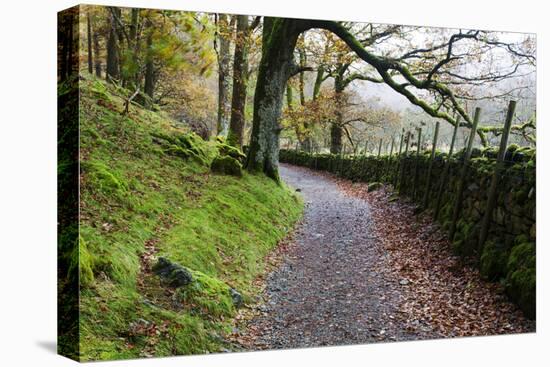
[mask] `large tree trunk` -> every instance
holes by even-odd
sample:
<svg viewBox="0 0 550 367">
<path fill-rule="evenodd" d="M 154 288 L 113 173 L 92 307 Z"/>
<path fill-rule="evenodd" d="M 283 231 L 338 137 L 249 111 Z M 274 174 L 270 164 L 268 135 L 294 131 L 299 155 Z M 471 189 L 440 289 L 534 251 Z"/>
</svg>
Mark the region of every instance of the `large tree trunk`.
<svg viewBox="0 0 550 367">
<path fill-rule="evenodd" d="M 293 54 L 298 36 L 305 30 L 305 21 L 302 20 L 264 17 L 263 32 L 262 57 L 259 67 L 254 100 L 254 110 L 252 134 L 246 164 L 248 170 L 263 173 L 277 181 L 279 180 L 278 168 L 279 136 L 281 129 L 279 122 L 286 83 L 289 77 L 298 69 L 293 60 Z"/>
<path fill-rule="evenodd" d="M 230 64 L 231 60 L 230 53 L 230 37 L 231 29 L 228 14 L 219 14 L 218 25 L 219 33 L 217 39 L 219 43 L 218 56 L 218 108 L 217 135 L 226 136 L 228 132 L 229 122 L 231 112 L 230 79 Z"/>
<path fill-rule="evenodd" d="M 249 31 L 249 20 L 247 15 L 239 15 L 237 18 L 237 33 L 235 47 L 233 70 L 233 89 L 231 111 L 231 115 L 228 138 L 228 143 L 234 146 L 241 148 L 243 143 L 243 135 L 245 123 L 245 110 L 247 94 L 248 78 L 248 63 Z"/>
</svg>

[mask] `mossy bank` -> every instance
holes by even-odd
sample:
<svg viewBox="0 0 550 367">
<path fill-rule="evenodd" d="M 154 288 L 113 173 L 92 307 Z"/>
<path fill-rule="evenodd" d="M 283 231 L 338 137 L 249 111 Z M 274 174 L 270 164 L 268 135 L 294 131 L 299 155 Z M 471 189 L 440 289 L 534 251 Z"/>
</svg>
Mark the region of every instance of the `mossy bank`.
<svg viewBox="0 0 550 367">
<path fill-rule="evenodd" d="M 80 231 L 78 251 L 67 253 L 63 261 L 70 264 L 68 277 L 80 276 L 80 348 L 78 358 L 83 360 L 123 359 L 147 356 L 162 356 L 217 352 L 232 348 L 223 337 L 231 328 L 237 305 L 233 300 L 233 290 L 238 291 L 244 302 L 251 302 L 259 290 L 252 284 L 255 277 L 264 270 L 264 258 L 289 231 L 301 215 L 303 205 L 299 197 L 289 189 L 262 175 L 252 175 L 242 172 L 237 176 L 211 172 L 211 163 L 217 157 L 226 155 L 227 147 L 219 141 L 204 141 L 161 112 L 152 112 L 131 104 L 128 114 L 123 114 L 125 91 L 116 89 L 98 80 L 87 77 L 81 79 L 80 118 Z M 149 268 L 161 256 L 189 270 L 194 281 L 186 287 L 172 289 L 165 286 Z M 64 342 L 61 336 L 60 349 Z"/>
</svg>

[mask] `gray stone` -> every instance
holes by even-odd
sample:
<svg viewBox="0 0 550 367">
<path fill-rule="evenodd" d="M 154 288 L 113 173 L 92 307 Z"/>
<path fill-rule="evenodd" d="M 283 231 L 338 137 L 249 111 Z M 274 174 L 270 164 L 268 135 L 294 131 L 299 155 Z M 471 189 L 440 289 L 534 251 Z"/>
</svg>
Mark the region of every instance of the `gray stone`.
<svg viewBox="0 0 550 367">
<path fill-rule="evenodd" d="M 163 257 L 159 257 L 158 261 L 153 267 L 153 273 L 157 275 L 161 278 L 162 283 L 170 287 L 175 288 L 179 288 L 187 285 L 191 283 L 193 279 L 191 272 L 187 269 L 179 264 L 170 262 L 169 260 Z"/>
<path fill-rule="evenodd" d="M 237 307 L 241 306 L 243 302 L 243 298 L 241 294 L 239 292 L 232 288 L 230 288 L 230 292 L 233 303 L 236 307 Z"/>
</svg>

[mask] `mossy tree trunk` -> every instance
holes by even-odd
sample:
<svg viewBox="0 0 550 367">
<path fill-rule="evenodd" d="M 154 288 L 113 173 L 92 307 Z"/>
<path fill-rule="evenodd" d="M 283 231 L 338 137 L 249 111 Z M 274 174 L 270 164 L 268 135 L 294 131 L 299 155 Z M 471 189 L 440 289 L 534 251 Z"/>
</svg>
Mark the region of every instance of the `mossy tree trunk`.
<svg viewBox="0 0 550 367">
<path fill-rule="evenodd" d="M 289 77 L 297 72 L 299 67 L 295 63 L 293 54 L 298 37 L 306 28 L 307 22 L 302 20 L 265 17 L 263 27 L 263 36 L 262 57 L 259 68 L 254 99 L 254 106 L 253 125 L 246 165 L 247 169 L 254 172 L 262 172 L 277 181 L 279 180 L 278 167 L 279 139 L 281 128 L 279 123 L 286 84 Z"/>
<path fill-rule="evenodd" d="M 237 30 L 235 44 L 233 71 L 233 86 L 231 106 L 231 116 L 229 124 L 228 144 L 241 148 L 243 143 L 243 135 L 245 123 L 245 111 L 247 94 L 248 78 L 248 52 L 250 36 L 249 19 L 248 15 L 237 15 Z"/>
<path fill-rule="evenodd" d="M 217 134 L 223 136 L 227 136 L 230 121 L 231 107 L 231 101 L 230 88 L 231 84 L 230 77 L 230 65 L 231 61 L 230 52 L 230 26 L 229 15 L 225 14 L 218 14 L 218 32 L 217 39 L 219 43 L 219 48 L 217 53 L 218 57 L 218 106 L 217 129 Z"/>
</svg>

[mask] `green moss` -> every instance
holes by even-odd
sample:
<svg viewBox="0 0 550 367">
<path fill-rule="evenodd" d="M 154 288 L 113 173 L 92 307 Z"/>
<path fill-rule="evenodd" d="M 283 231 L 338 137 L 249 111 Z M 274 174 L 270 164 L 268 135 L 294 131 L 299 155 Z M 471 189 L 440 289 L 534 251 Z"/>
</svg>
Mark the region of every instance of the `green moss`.
<svg viewBox="0 0 550 367">
<path fill-rule="evenodd" d="M 227 144 L 218 144 L 217 149 L 218 147 L 219 155 L 224 156 L 228 156 L 233 158 L 237 160 L 242 163 L 246 156 L 242 151 L 235 147 Z"/>
<path fill-rule="evenodd" d="M 454 238 L 456 239 L 452 242 L 451 247 L 454 253 L 458 255 L 463 255 L 463 251 L 462 253 L 463 247 L 463 240 L 459 238 L 459 239 Z"/>
<path fill-rule="evenodd" d="M 124 194 L 128 189 L 127 184 L 117 173 L 110 170 L 106 164 L 98 160 L 87 161 L 81 162 L 81 169 L 84 171 L 91 182 L 91 186 L 105 194 Z"/>
<path fill-rule="evenodd" d="M 480 260 L 480 269 L 482 276 L 489 280 L 495 281 L 505 276 L 507 267 L 508 252 L 505 246 L 500 244 L 497 244 L 493 241 L 488 241 L 484 246 Z"/>
<path fill-rule="evenodd" d="M 235 308 L 231 296 L 231 289 L 228 285 L 216 278 L 211 277 L 199 271 L 192 271 L 194 281 L 188 286 L 179 288 L 177 294 L 181 301 L 187 304 L 192 304 L 194 308 L 193 311 L 202 314 L 206 317 L 214 318 L 229 317 L 234 314 Z"/>
<path fill-rule="evenodd" d="M 211 162 L 211 168 L 212 172 L 229 175 L 240 177 L 242 176 L 242 166 L 238 160 L 230 156 L 218 156 Z"/>
<path fill-rule="evenodd" d="M 515 144 L 511 144 L 507 147 L 507 151 L 512 152 L 514 152 L 520 148 L 519 145 Z"/>
<path fill-rule="evenodd" d="M 536 252 L 534 243 L 527 242 L 514 246 L 511 251 L 507 262 L 508 272 L 506 278 L 506 290 L 509 295 L 520 307 L 527 317 L 531 318 L 535 318 L 536 312 Z"/>
<path fill-rule="evenodd" d="M 198 135 L 192 132 L 186 133 L 179 131 L 160 131 L 156 130 L 152 132 L 151 131 L 152 141 L 163 146 L 165 152 L 179 157 L 185 159 L 190 158 L 194 158 L 198 163 L 206 165 L 208 164 L 209 159 L 211 159 L 210 154 L 211 150 Z"/>
</svg>

